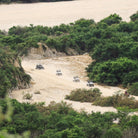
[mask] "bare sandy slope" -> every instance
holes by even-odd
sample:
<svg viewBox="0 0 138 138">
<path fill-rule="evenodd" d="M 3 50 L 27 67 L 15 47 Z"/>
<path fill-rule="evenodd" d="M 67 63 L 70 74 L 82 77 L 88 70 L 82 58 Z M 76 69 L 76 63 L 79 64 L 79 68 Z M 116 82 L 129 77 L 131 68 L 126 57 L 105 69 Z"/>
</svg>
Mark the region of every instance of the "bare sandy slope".
<svg viewBox="0 0 138 138">
<path fill-rule="evenodd" d="M 23 59 L 22 64 L 26 72 L 31 75 L 34 84 L 33 84 L 31 88 L 27 89 L 13 91 L 12 96 L 14 98 L 21 102 L 25 102 L 27 101 L 23 99 L 23 95 L 24 95 L 29 92 L 29 93 L 33 95 L 32 100 L 28 101 L 32 103 L 35 102 L 45 102 L 47 106 L 51 101 L 59 102 L 64 101 L 65 101 L 72 104 L 72 107 L 78 111 L 82 109 L 90 113 L 92 111 L 101 111 L 102 113 L 108 111 L 115 111 L 117 110 L 111 107 L 106 107 L 92 106 L 91 103 L 83 103 L 66 100 L 64 99 L 66 95 L 70 93 L 72 89 L 81 88 L 85 88 L 89 89 L 90 88 L 86 86 L 86 81 L 87 79 L 85 69 L 90 62 L 91 64 L 91 58 L 87 55 L 83 55 L 81 56 L 61 57 L 57 58 L 40 60 L 24 60 Z M 109 96 L 122 89 L 118 88 L 119 87 L 100 86 L 96 84 L 95 83 L 95 87 L 99 88 L 102 92 L 104 96 Z M 45 70 L 36 70 L 35 68 L 36 64 L 42 64 L 45 68 Z M 81 81 L 78 83 L 73 82 L 73 76 L 75 76 L 77 75 L 79 76 Z M 57 68 L 61 70 L 63 74 L 62 76 L 56 76 L 56 72 Z M 41 94 L 34 94 L 37 90 L 41 92 Z"/>
<path fill-rule="evenodd" d="M 111 14 L 116 13 L 120 15 L 123 19 L 124 20 L 128 21 L 129 20 L 129 16 L 136 12 L 138 9 L 138 0 L 73 0 L 75 1 L 62 2 L 48 3 L 44 3 L 24 4 L 16 4 L 4 5 L 0 5 L 0 29 L 7 29 L 15 25 L 19 25 L 23 26 L 31 24 L 38 25 L 45 25 L 49 26 L 58 25 L 62 23 L 69 23 L 81 18 L 88 18 L 93 19 L 96 21 L 98 21 L 110 15 Z"/>
</svg>

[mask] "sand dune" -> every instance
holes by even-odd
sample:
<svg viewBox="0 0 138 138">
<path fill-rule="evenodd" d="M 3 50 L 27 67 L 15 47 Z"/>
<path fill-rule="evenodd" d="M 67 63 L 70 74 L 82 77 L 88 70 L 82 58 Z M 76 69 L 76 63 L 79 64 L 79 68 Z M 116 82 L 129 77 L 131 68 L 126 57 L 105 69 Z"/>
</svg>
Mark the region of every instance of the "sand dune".
<svg viewBox="0 0 138 138">
<path fill-rule="evenodd" d="M 58 25 L 62 23 L 66 24 L 72 22 L 81 18 L 94 19 L 96 22 L 110 15 L 111 14 L 116 13 L 120 15 L 125 21 L 129 21 L 129 16 L 136 12 L 138 9 L 138 0 L 73 0 L 75 1 L 62 2 L 48 3 L 44 3 L 24 4 L 16 4 L 4 5 L 0 5 L 0 29 L 3 30 L 3 29 L 8 30 L 10 27 L 18 25 L 23 26 L 31 24 L 38 25 L 44 25 L 51 26 Z"/>
</svg>

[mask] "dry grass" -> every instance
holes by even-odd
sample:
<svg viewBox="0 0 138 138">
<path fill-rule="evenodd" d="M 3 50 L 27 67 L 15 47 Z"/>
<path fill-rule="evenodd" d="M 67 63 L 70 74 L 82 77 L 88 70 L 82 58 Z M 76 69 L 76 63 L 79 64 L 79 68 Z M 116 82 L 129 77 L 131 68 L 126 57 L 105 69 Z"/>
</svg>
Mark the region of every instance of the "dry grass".
<svg viewBox="0 0 138 138">
<path fill-rule="evenodd" d="M 37 107 L 39 111 L 45 113 L 43 114 L 48 115 L 53 111 L 55 111 L 62 114 L 66 114 L 71 111 L 73 111 L 73 107 L 72 109 L 71 104 L 67 104 L 67 103 L 62 101 L 59 103 L 55 103 L 57 102 L 52 101 L 49 105 L 45 107 L 46 106 L 42 106 L 45 104 L 41 103 L 43 104 L 36 104 Z"/>
<path fill-rule="evenodd" d="M 129 107 L 131 109 L 138 109 L 138 101 L 136 100 L 132 97 L 125 96 L 124 94 L 117 94 L 112 96 L 106 97 L 99 97 L 99 98 L 95 100 L 93 104 L 95 105 L 106 106 L 121 107 Z"/>
<path fill-rule="evenodd" d="M 41 92 L 39 91 L 35 91 L 34 94 L 41 94 Z"/>
<path fill-rule="evenodd" d="M 37 84 L 33 81 L 31 81 L 30 84 L 32 85 Z"/>
<path fill-rule="evenodd" d="M 132 129 L 128 129 L 124 131 L 123 136 L 122 138 L 138 138 L 138 131 L 134 128 L 130 128 Z"/>
</svg>

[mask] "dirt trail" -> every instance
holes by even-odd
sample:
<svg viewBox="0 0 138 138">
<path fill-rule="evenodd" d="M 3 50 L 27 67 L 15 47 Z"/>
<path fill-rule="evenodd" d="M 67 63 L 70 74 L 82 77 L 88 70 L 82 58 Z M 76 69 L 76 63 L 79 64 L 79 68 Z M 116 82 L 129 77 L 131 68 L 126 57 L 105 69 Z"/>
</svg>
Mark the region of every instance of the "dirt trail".
<svg viewBox="0 0 138 138">
<path fill-rule="evenodd" d="M 12 92 L 12 97 L 16 99 L 21 102 L 28 102 L 27 100 L 23 99 L 23 95 L 24 95 L 29 92 L 29 93 L 33 95 L 32 100 L 28 101 L 31 103 L 38 102 L 45 102 L 47 106 L 51 101 L 59 102 L 64 101 L 65 101 L 72 104 L 72 107 L 78 111 L 82 109 L 90 113 L 92 111 L 101 111 L 102 113 L 108 111 L 115 111 L 117 110 L 111 107 L 108 107 L 92 106 L 91 103 L 84 103 L 65 100 L 65 95 L 69 94 L 73 89 L 80 88 L 88 88 L 86 89 L 90 88 L 86 86 L 86 81 L 87 79 L 85 69 L 87 65 L 91 63 L 91 58 L 87 55 L 83 55 L 81 56 L 62 57 L 49 59 L 39 60 L 24 60 L 23 59 L 22 64 L 26 72 L 31 75 L 31 76 L 33 80 L 33 84 L 31 88 L 27 89 L 17 90 Z M 101 86 L 95 84 L 94 88 L 95 87 L 99 88 L 102 92 L 104 96 L 109 96 L 122 89 L 117 87 Z M 44 66 L 45 70 L 36 70 L 35 68 L 36 64 L 41 64 Z M 76 75 L 80 77 L 80 82 L 78 83 L 73 82 L 73 76 L 77 76 Z M 62 76 L 56 76 L 56 72 L 57 68 L 61 70 L 63 74 Z M 41 94 L 33 94 L 37 91 L 40 91 Z"/>
<path fill-rule="evenodd" d="M 19 25 L 22 26 L 33 24 L 36 25 L 42 25 L 51 26 L 58 25 L 62 23 L 69 24 L 67 23 L 73 22 L 81 18 L 94 19 L 96 22 L 110 15 L 111 14 L 116 13 L 120 15 L 125 21 L 129 21 L 129 17 L 133 14 L 138 10 L 138 0 L 73 0 L 75 1 L 58 2 L 50 3 L 52 2 L 47 3 L 43 3 L 23 4 L 18 4 L 0 5 L 0 28 L 1 30 L 6 29 L 7 31 L 10 27 Z"/>
</svg>

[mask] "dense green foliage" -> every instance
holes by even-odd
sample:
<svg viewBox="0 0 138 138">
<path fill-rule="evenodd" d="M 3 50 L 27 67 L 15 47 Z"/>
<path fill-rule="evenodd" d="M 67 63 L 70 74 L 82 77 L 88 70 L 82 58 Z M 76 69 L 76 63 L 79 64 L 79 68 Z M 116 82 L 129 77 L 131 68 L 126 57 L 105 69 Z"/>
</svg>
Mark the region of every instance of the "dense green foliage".
<svg viewBox="0 0 138 138">
<path fill-rule="evenodd" d="M 6 129 L 9 133 L 14 134 L 21 134 L 25 131 L 30 131 L 31 133 L 31 137 L 36 138 L 36 137 L 45 138 L 70 138 L 68 137 L 74 138 L 72 137 L 81 138 L 103 138 L 108 136 L 111 135 L 115 138 L 122 138 L 126 131 L 131 132 L 132 128 L 133 129 L 137 131 L 132 135 L 136 135 L 138 130 L 138 116 L 136 116 L 128 117 L 126 113 L 125 112 L 111 113 L 108 112 L 103 114 L 97 112 L 97 113 L 86 114 L 85 112 L 79 113 L 73 110 L 70 106 L 63 102 L 58 104 L 53 103 L 47 107 L 42 106 L 41 104 L 33 105 L 28 104 L 24 103 L 19 103 L 15 100 L 12 100 L 12 104 L 14 108 L 14 109 L 11 122 L 6 121 L 6 120 L 1 123 L 0 126 L 0 130 Z M 1 105 L 2 107 L 3 112 L 6 112 L 7 108 L 6 101 L 1 99 L 0 103 L 0 107 Z M 112 122 L 118 118 L 120 123 L 116 124 Z"/>
<path fill-rule="evenodd" d="M 136 19 L 128 23 L 124 22 L 119 23 L 120 19 L 119 16 L 117 19 L 112 17 L 113 16 L 108 16 L 110 17 L 106 18 L 97 24 L 104 26 L 104 32 L 102 32 L 101 37 L 101 43 L 95 46 L 92 54 L 92 58 L 96 61 L 90 65 L 87 70 L 88 72 L 88 76 L 95 81 L 100 83 L 104 83 L 110 85 L 124 84 L 122 85 L 124 86 L 128 86 L 126 85 L 131 84 L 138 81 L 138 54 L 138 38 L 137 40 L 138 32 L 138 24 Z M 107 23 L 109 25 L 107 28 Z M 103 22 L 106 23 L 106 24 L 103 24 Z M 110 24 L 113 23 L 113 25 Z"/>
<path fill-rule="evenodd" d="M 104 83 L 110 85 L 115 85 L 122 84 L 126 87 L 128 84 L 130 85 L 135 82 L 138 82 L 138 51 L 138 27 L 137 12 L 131 16 L 131 22 L 126 22 L 122 21 L 120 17 L 116 14 L 111 15 L 97 23 L 92 20 L 81 19 L 75 22 L 68 25 L 62 24 L 59 26 L 50 27 L 42 26 L 33 26 L 32 24 L 28 27 L 22 27 L 18 26 L 10 28 L 8 35 L 3 32 L 0 32 L 0 45 L 5 46 L 10 46 L 10 49 L 17 52 L 19 56 L 20 55 L 27 54 L 28 49 L 31 47 L 38 47 L 37 43 L 40 42 L 47 44 L 50 48 L 54 48 L 58 51 L 66 53 L 67 55 L 71 53 L 69 53 L 69 49 L 74 49 L 78 54 L 82 54 L 88 51 L 92 57 L 94 61 L 87 69 L 89 78 L 94 81 L 100 83 Z"/>
<path fill-rule="evenodd" d="M 138 20 L 138 10 L 136 13 L 131 16 L 130 17 L 132 21 L 134 21 Z"/>
<path fill-rule="evenodd" d="M 0 0 L 0 3 L 12 3 L 12 2 L 16 3 L 14 2 L 19 3 L 27 3 L 40 2 L 52 2 L 65 1 L 72 1 L 70 0 Z"/>
<path fill-rule="evenodd" d="M 91 65 L 90 65 L 88 70 L 89 72 L 91 71 L 93 73 L 89 73 L 89 77 L 92 78 L 93 78 L 93 80 L 97 82 L 104 83 L 112 85 L 122 84 L 127 85 L 129 83 L 135 82 L 138 81 L 138 61 L 130 59 L 125 57 L 123 59 L 122 57 L 114 60 L 109 60 L 102 63 L 100 62 L 96 63 L 96 64 L 94 63 Z M 96 65 L 92 65 L 94 64 L 95 64 Z"/>
</svg>

